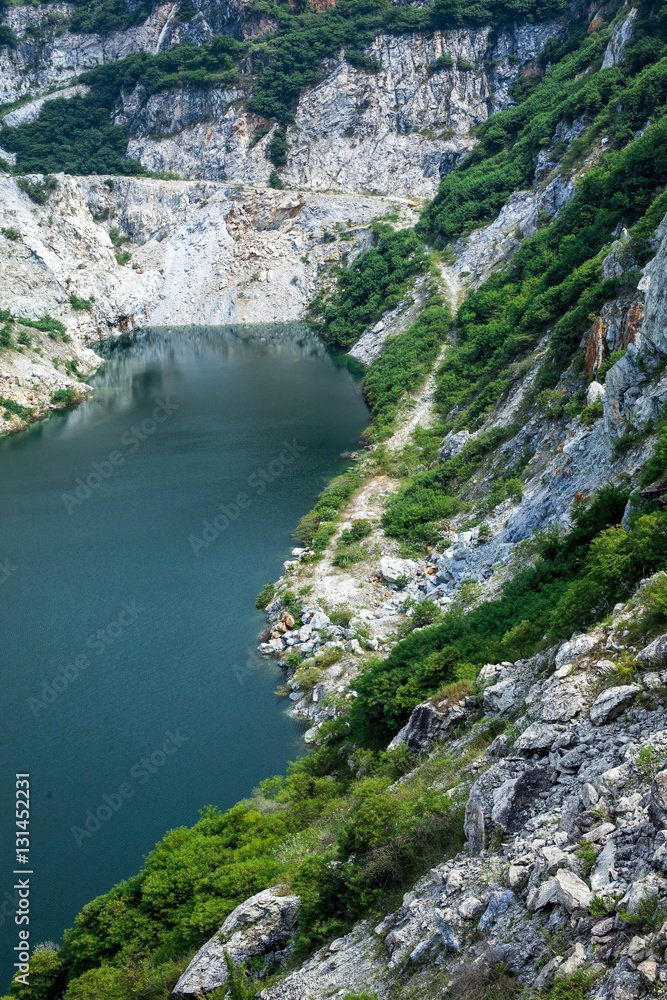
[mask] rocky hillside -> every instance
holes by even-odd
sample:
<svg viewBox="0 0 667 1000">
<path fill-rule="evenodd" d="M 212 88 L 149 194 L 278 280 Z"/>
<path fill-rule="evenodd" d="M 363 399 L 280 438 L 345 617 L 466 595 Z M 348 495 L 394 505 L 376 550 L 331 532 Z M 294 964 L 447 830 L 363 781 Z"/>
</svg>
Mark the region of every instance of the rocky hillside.
<svg viewBox="0 0 667 1000">
<path fill-rule="evenodd" d="M 311 752 L 224 815 L 208 809 L 195 827 L 167 835 L 137 876 L 86 906 L 59 949 L 40 949 L 33 957 L 33 980 L 46 1000 L 135 997 L 390 1000 L 429 998 L 624 1000 L 667 994 L 667 715 L 667 515 L 662 501 L 667 490 L 667 194 L 667 22 L 653 4 L 553 7 L 522 24 L 500 4 L 483 15 L 442 5 L 383 8 L 380 17 L 342 3 L 314 14 L 270 7 L 224 9 L 225 45 L 208 13 L 157 7 L 90 40 L 80 7 L 67 7 L 45 27 L 44 45 L 89 46 L 96 72 L 76 81 L 80 69 L 29 87 L 31 99 L 54 85 L 86 88 L 61 102 L 28 102 L 4 114 L 7 151 L 18 158 L 1 182 L 4 349 L 10 428 L 39 414 L 15 395 L 66 365 L 61 392 L 83 393 L 95 339 L 145 323 L 263 322 L 309 316 L 325 340 L 366 364 L 363 386 L 372 419 L 363 444 L 301 522 L 283 574 L 257 597 L 268 618 L 258 652 L 274 660 Z M 102 116 L 125 176 L 21 175 L 21 163 L 35 162 L 42 125 L 75 121 L 70 110 Z M 39 72 L 16 23 L 6 74 Z M 298 35 L 321 55 L 316 76 L 296 42 Z M 181 172 L 188 181 L 145 176 L 146 168 Z M 328 25 L 335 38 L 325 43 L 312 26 Z M 344 42 L 347 23 L 365 43 Z"/>
</svg>

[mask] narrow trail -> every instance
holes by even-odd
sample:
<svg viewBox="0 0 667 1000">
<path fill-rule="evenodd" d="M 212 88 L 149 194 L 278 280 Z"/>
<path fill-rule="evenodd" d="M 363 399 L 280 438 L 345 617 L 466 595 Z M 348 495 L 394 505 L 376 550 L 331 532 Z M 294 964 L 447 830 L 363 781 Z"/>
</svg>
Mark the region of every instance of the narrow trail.
<svg viewBox="0 0 667 1000">
<path fill-rule="evenodd" d="M 444 344 L 423 386 L 404 406 L 399 420 L 401 425 L 387 443 L 387 450 L 394 453 L 404 447 L 417 426 L 426 428 L 432 425 L 435 414 L 433 405 L 436 386 L 436 374 L 449 346 Z M 463 292 L 455 270 L 447 265 L 442 265 L 441 270 L 443 286 L 442 290 L 449 301 L 453 316 L 457 311 Z"/>
<path fill-rule="evenodd" d="M 401 415 L 404 421 L 387 443 L 387 450 L 391 452 L 397 452 L 407 444 L 411 435 L 417 426 L 428 427 L 432 424 L 435 414 L 433 404 L 436 387 L 436 373 L 447 349 L 447 344 L 441 348 L 437 358 L 424 384 L 417 394 L 410 399 Z"/>
</svg>

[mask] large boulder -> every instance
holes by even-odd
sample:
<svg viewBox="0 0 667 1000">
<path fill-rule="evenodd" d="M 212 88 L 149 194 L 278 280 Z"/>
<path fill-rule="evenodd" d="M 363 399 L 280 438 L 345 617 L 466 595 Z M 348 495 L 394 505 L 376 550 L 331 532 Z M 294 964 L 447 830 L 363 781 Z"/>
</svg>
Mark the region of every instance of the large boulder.
<svg viewBox="0 0 667 1000">
<path fill-rule="evenodd" d="M 483 690 L 483 704 L 485 712 L 503 713 L 509 711 L 515 707 L 518 697 L 518 693 L 516 681 L 512 678 L 507 678 Z"/>
<path fill-rule="evenodd" d="M 565 870 L 559 870 L 555 877 L 557 899 L 560 904 L 570 912 L 580 909 L 587 909 L 592 899 L 592 893 L 582 879 L 572 872 Z"/>
<path fill-rule="evenodd" d="M 658 637 L 638 653 L 637 657 L 643 665 L 655 669 L 662 669 L 667 667 L 667 633 Z"/>
<path fill-rule="evenodd" d="M 564 643 L 559 650 L 555 658 L 555 667 L 559 668 L 568 663 L 574 662 L 581 657 L 585 655 L 596 645 L 596 641 L 594 637 L 586 634 L 582 634 Z"/>
<path fill-rule="evenodd" d="M 510 833 L 518 832 L 540 803 L 540 793 L 550 790 L 554 781 L 554 772 L 551 768 L 539 766 L 525 770 L 519 777 L 507 780 L 494 790 L 493 797 L 492 822 Z"/>
<path fill-rule="evenodd" d="M 418 564 L 413 560 L 390 557 L 382 557 L 380 565 L 381 576 L 389 583 L 396 583 L 405 579 L 411 580 L 418 568 Z"/>
<path fill-rule="evenodd" d="M 519 753 L 530 755 L 534 753 L 541 754 L 548 754 L 553 748 L 554 743 L 562 737 L 562 729 L 552 725 L 534 722 L 519 736 L 514 745 L 514 750 Z"/>
<path fill-rule="evenodd" d="M 466 709 L 460 704 L 449 706 L 443 705 L 440 712 L 428 701 L 417 706 L 412 710 L 409 720 L 396 735 L 388 746 L 388 750 L 392 750 L 405 743 L 414 753 L 421 754 L 427 752 L 452 729 L 461 723 L 467 715 Z"/>
<path fill-rule="evenodd" d="M 609 840 L 598 856 L 594 867 L 590 876 L 590 881 L 591 889 L 594 893 L 603 894 L 615 877 L 616 847 L 613 840 Z"/>
<path fill-rule="evenodd" d="M 590 721 L 597 726 L 601 726 L 617 718 L 633 701 L 641 689 L 636 685 L 624 685 L 607 689 L 600 694 L 590 709 Z"/>
<path fill-rule="evenodd" d="M 224 954 L 228 954 L 235 966 L 249 958 L 260 957 L 269 965 L 279 965 L 287 958 L 289 942 L 295 925 L 300 899 L 284 886 L 277 886 L 262 891 L 243 902 L 229 915 L 218 932 L 200 949 L 176 984 L 172 996 L 178 1000 L 189 1000 L 201 997 L 224 985 L 228 977 Z"/>
<path fill-rule="evenodd" d="M 458 455 L 466 445 L 470 439 L 470 433 L 465 429 L 455 433 L 449 437 L 444 439 L 441 445 L 439 453 L 440 460 L 444 462 L 449 459 Z"/>
</svg>

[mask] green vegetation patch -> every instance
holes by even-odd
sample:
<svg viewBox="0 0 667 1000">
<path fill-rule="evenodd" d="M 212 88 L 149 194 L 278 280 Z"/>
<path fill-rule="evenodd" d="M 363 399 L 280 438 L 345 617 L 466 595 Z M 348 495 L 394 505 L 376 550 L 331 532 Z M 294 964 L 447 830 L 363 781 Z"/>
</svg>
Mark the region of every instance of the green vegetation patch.
<svg viewBox="0 0 667 1000">
<path fill-rule="evenodd" d="M 410 280 L 426 269 L 427 257 L 423 243 L 411 228 L 395 231 L 386 223 L 375 223 L 373 228 L 376 245 L 361 255 L 351 267 L 340 272 L 334 293 L 325 303 L 320 296 L 314 298 L 311 308 L 313 315 L 321 317 L 322 335 L 329 344 L 346 349 L 357 341 L 366 328 L 375 323 L 384 312 L 395 307 L 406 293 Z"/>
<path fill-rule="evenodd" d="M 418 319 L 408 330 L 389 340 L 380 356 L 373 362 L 364 380 L 363 387 L 364 395 L 373 416 L 373 426 L 369 436 L 374 440 L 380 440 L 389 436 L 393 431 L 400 401 L 407 394 L 420 388 L 434 364 L 451 326 L 451 311 L 441 296 L 432 294 Z"/>
<path fill-rule="evenodd" d="M 358 474 L 352 472 L 340 476 L 333 480 L 321 494 L 312 510 L 302 517 L 294 533 L 295 539 L 305 545 L 312 546 L 319 552 L 325 548 L 335 531 L 340 512 L 350 499 L 360 482 Z"/>
<path fill-rule="evenodd" d="M 444 856 L 451 856 L 462 847 L 462 804 L 417 783 L 398 792 L 390 787 L 411 765 L 410 753 L 353 752 L 353 767 L 349 767 L 350 751 L 339 723 L 326 723 L 327 745 L 290 766 L 288 776 L 264 780 L 251 801 L 242 802 L 222 814 L 212 806 L 203 810 L 195 827 L 172 830 L 148 856 L 140 873 L 83 907 L 59 952 L 45 951 L 31 964 L 30 988 L 15 983 L 8 994 L 16 1000 L 60 995 L 68 984 L 66 997 L 84 1000 L 102 997 L 129 1000 L 141 994 L 166 998 L 188 956 L 217 930 L 227 915 L 241 902 L 267 886 L 285 882 L 300 896 L 297 955 L 348 930 L 355 920 L 399 891 Z"/>
</svg>

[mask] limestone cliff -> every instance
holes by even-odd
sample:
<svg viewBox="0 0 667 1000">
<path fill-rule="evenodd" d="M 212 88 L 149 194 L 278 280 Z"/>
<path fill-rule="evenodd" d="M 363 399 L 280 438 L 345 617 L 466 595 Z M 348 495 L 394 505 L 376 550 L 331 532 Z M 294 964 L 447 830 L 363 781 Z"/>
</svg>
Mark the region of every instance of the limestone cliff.
<svg viewBox="0 0 667 1000">
<path fill-rule="evenodd" d="M 420 198 L 433 196 L 441 179 L 474 144 L 473 129 L 495 112 L 511 105 L 510 84 L 533 66 L 549 38 L 561 30 L 561 25 L 525 25 L 491 38 L 489 29 L 452 31 L 447 35 L 379 36 L 368 50 L 382 65 L 376 74 L 353 68 L 342 55 L 329 61 L 320 83 L 304 92 L 299 102 L 294 124 L 287 129 L 287 165 L 281 176 L 290 187 L 389 194 Z M 252 138 L 262 122 L 238 104 L 243 92 L 189 89 L 155 94 L 148 98 L 139 90 L 123 100 L 123 115 L 116 120 L 129 122 L 133 134 L 127 152 L 152 170 L 172 170 L 182 175 L 265 184 L 273 166 L 265 158 L 272 131 L 252 147 Z M 436 69 L 436 60 L 449 55 L 451 68 Z"/>
<path fill-rule="evenodd" d="M 305 1000 L 372 991 L 380 998 L 486 995 L 480 989 L 506 975 L 532 995 L 574 975 L 594 1000 L 631 1000 L 667 990 L 667 713 L 667 639 L 650 626 L 650 608 L 664 602 L 665 576 L 659 573 L 590 631 L 544 647 L 534 656 L 484 665 L 473 697 L 469 687 L 434 695 L 415 707 L 388 746 L 413 751 L 410 769 L 388 792 L 444 790 L 464 822 L 466 849 L 440 861 L 379 919 L 364 920 L 299 963 L 294 954 L 299 897 L 285 884 L 268 887 L 238 905 L 182 972 L 173 995 L 185 1000 L 229 983 L 225 953 L 266 973 L 288 963 L 280 980 L 265 986 L 263 1000 Z M 37 205 L 9 174 L 0 178 L 0 303 L 16 324 L 49 316 L 63 325 L 64 337 L 40 332 L 2 352 L 0 390 L 5 398 L 45 410 L 55 386 L 88 391 L 80 376 L 96 367 L 95 341 L 138 326 L 267 322 L 301 318 L 315 294 L 332 281 L 332 266 L 348 264 L 371 243 L 371 221 L 386 216 L 398 227 L 415 223 L 418 207 L 475 141 L 474 128 L 511 103 L 510 86 L 519 74 L 530 75 L 549 38 L 564 29 L 557 24 L 379 38 L 367 50 L 381 64 L 376 74 L 353 68 L 341 52 L 324 66 L 321 81 L 303 92 L 287 135 L 286 190 L 268 189 L 270 124 L 247 112 L 247 89 L 181 88 L 148 96 L 140 89 L 124 95 L 115 117 L 131 131 L 128 154 L 152 169 L 175 171 L 189 180 L 57 176 L 48 196 Z M 281 662 L 293 713 L 307 724 L 306 741 L 321 743 L 324 723 L 345 718 L 372 658 L 390 654 L 427 598 L 439 614 L 453 608 L 463 618 L 536 559 L 535 532 L 570 527 L 573 509 L 608 482 L 634 485 L 657 441 L 656 424 L 667 402 L 667 216 L 659 225 L 640 268 L 622 223 L 602 252 L 601 275 L 621 289 L 587 317 L 577 366 L 568 367 L 542 403 L 531 402 L 553 331 L 547 328 L 518 362 L 497 401 L 463 429 L 451 430 L 440 443 L 434 468 L 494 432 L 500 441 L 462 482 L 459 508 L 427 551 L 406 550 L 382 528 L 382 516 L 408 470 L 426 471 L 414 457 L 418 435 L 436 426 L 436 364 L 419 391 L 401 400 L 392 437 L 349 456 L 360 482 L 317 560 L 306 546 L 293 550 L 272 590 L 260 652 Z M 596 132 L 583 160 L 572 153 L 594 122 L 579 112 L 559 120 L 534 159 L 534 179 L 508 197 L 494 220 L 461 236 L 358 341 L 350 353 L 370 364 L 417 318 L 433 286 L 456 306 L 571 203 L 581 179 L 603 158 L 608 138 Z M 233 5 L 180 22 L 174 5 L 158 6 L 143 24 L 105 37 L 74 34 L 52 18 L 38 44 L 26 29 L 51 14 L 73 16 L 66 4 L 48 8 L 11 8 L 6 17 L 21 41 L 0 56 L 5 99 L 34 98 L 4 115 L 8 125 L 35 117 L 48 88 L 73 85 L 80 70 L 140 49 L 151 51 L 218 31 L 264 31 Z M 609 69 L 621 63 L 635 23 L 635 9 L 621 13 L 595 65 Z M 362 553 L 350 567 L 337 560 L 343 532 L 368 521 Z M 520 483 L 495 503 L 487 502 L 494 476 L 520 467 Z M 5 413 L 0 430 L 18 429 L 22 418 Z M 440 360 L 456 345 L 456 329 L 441 347 Z"/>
</svg>

